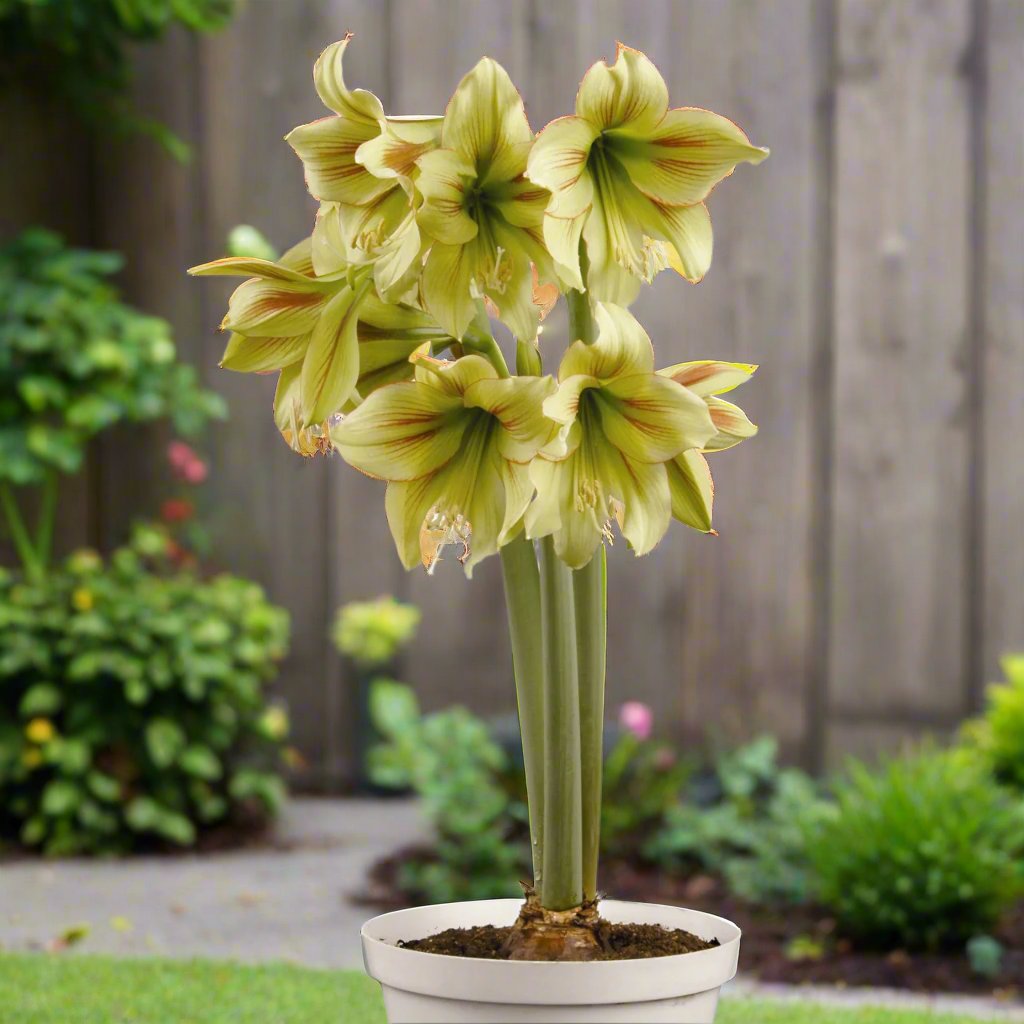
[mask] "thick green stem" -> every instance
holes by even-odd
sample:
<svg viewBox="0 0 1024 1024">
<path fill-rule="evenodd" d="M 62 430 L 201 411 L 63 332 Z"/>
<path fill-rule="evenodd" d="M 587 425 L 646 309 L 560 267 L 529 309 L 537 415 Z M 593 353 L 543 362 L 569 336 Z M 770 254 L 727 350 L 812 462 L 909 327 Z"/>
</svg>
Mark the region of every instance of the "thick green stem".
<svg viewBox="0 0 1024 1024">
<path fill-rule="evenodd" d="M 490 361 L 501 377 L 506 378 L 510 376 L 510 372 L 506 360 L 491 331 L 490 323 L 483 300 L 477 300 L 477 313 L 469 329 L 461 340 L 461 344 L 464 351 L 477 353 Z"/>
<path fill-rule="evenodd" d="M 5 482 L 0 482 L 0 500 L 9 533 L 26 575 L 31 579 L 37 579 L 43 574 L 37 558 L 37 553 L 10 486 Z"/>
<path fill-rule="evenodd" d="M 596 900 L 601 821 L 604 706 L 606 666 L 607 610 L 607 572 L 605 547 L 601 545 L 588 565 L 573 573 L 579 690 L 581 761 L 583 894 L 585 900 Z"/>
<path fill-rule="evenodd" d="M 592 344 L 598 336 L 588 294 L 571 288 L 566 294 L 569 321 L 570 341 L 582 340 L 586 344 Z M 585 243 L 580 239 L 580 267 L 582 280 L 586 283 L 589 264 Z"/>
<path fill-rule="evenodd" d="M 35 548 L 40 571 L 45 572 L 49 564 L 52 547 L 56 514 L 59 478 L 56 472 L 51 470 L 48 474 L 43 486 L 36 536 Z"/>
<path fill-rule="evenodd" d="M 544 665 L 542 654 L 540 579 L 534 544 L 521 534 L 501 549 L 501 556 L 517 695 L 517 701 L 529 807 L 531 842 L 535 888 L 539 888 L 543 879 L 544 821 Z"/>
<path fill-rule="evenodd" d="M 544 678 L 544 844 L 540 894 L 541 906 L 548 910 L 566 910 L 580 905 L 583 897 L 582 860 L 582 814 L 580 730 L 574 597 L 572 571 L 556 555 L 552 536 L 541 539 L 539 557 Z"/>
</svg>

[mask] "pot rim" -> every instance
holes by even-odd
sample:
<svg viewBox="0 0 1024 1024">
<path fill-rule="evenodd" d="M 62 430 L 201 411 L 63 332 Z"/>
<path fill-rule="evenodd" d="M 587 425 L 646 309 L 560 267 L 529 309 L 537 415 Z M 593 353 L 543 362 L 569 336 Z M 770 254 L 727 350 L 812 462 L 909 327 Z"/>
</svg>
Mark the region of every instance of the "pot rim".
<svg viewBox="0 0 1024 1024">
<path fill-rule="evenodd" d="M 736 975 L 741 931 L 734 923 L 714 915 L 673 906 L 610 900 L 601 901 L 601 913 L 616 922 L 658 923 L 668 927 L 682 927 L 722 943 L 711 949 L 662 957 L 612 961 L 560 962 L 482 960 L 401 948 L 395 944 L 399 939 L 429 935 L 449 927 L 468 927 L 485 924 L 511 925 L 523 902 L 518 899 L 497 899 L 433 905 L 389 912 L 369 920 L 361 930 L 364 961 L 368 973 L 385 986 L 436 997 L 469 1001 L 550 1005 L 591 1005 L 633 1002 L 688 996 L 719 988 Z"/>
</svg>

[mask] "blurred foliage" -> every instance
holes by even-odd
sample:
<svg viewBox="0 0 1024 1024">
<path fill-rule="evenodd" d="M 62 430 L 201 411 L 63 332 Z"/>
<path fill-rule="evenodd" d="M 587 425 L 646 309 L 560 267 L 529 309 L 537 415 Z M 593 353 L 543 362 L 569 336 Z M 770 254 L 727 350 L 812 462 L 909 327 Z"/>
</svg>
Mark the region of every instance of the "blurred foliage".
<svg viewBox="0 0 1024 1024">
<path fill-rule="evenodd" d="M 87 442 L 99 432 L 123 421 L 148 421 L 169 416 L 180 433 L 195 434 L 211 417 L 222 418 L 227 410 L 221 397 L 199 387 L 194 369 L 178 362 L 168 323 L 121 304 L 107 278 L 121 267 L 122 259 L 114 254 L 67 248 L 58 236 L 42 230 L 30 230 L 0 250 L 0 307 L 5 312 L 0 327 L 0 481 L 18 485 L 40 484 L 50 472 L 75 473 L 81 467 Z"/>
<path fill-rule="evenodd" d="M 274 261 L 278 258 L 278 252 L 265 236 L 256 228 L 250 225 L 240 224 L 230 230 L 227 240 L 227 252 L 230 257 L 248 257 Z"/>
<path fill-rule="evenodd" d="M 997 939 L 988 935 L 974 936 L 966 943 L 966 953 L 973 972 L 979 976 L 992 979 L 998 977 L 1002 971 L 1005 954 L 1005 948 Z"/>
<path fill-rule="evenodd" d="M 416 634 L 421 618 L 421 610 L 414 605 L 398 601 L 389 595 L 370 601 L 348 603 L 338 610 L 332 633 L 333 640 L 340 651 L 351 658 L 362 668 L 380 667 L 391 662 L 402 647 L 410 643 Z"/>
<path fill-rule="evenodd" d="M 836 813 L 808 830 L 806 847 L 816 876 L 816 896 L 834 913 L 843 932 L 864 946 L 929 950 L 960 946 L 974 936 L 987 933 L 1002 913 L 1024 889 L 1024 804 L 1011 798 L 978 763 L 953 752 L 927 749 L 871 769 L 855 762 L 835 785 Z"/>
<path fill-rule="evenodd" d="M 131 545 L 115 552 L 107 564 L 92 551 L 80 551 L 37 582 L 3 570 L 0 584 L 0 834 L 54 855 L 124 853 L 157 842 L 191 846 L 205 827 L 272 814 L 285 795 L 278 769 L 288 726 L 284 710 L 267 704 L 263 688 L 287 649 L 287 613 L 269 604 L 258 585 L 225 574 L 204 582 L 191 573 L 174 570 L 167 559 L 168 537 L 159 527 L 138 528 Z"/>
<path fill-rule="evenodd" d="M 996 777 L 1004 783 L 1024 792 L 1024 654 L 1012 654 L 1004 657 L 1001 663 L 1007 682 L 989 685 L 986 693 L 987 703 L 983 716 L 968 723 L 964 728 L 963 737 L 967 748 L 976 751 Z"/>
<path fill-rule="evenodd" d="M 156 41 L 175 24 L 197 33 L 215 32 L 228 24 L 237 7 L 235 0 L 0 0 L 0 83 L 27 82 L 30 87 L 52 93 L 88 122 L 123 132 L 139 132 L 152 137 L 177 159 L 187 160 L 190 148 L 165 125 L 135 112 L 126 96 L 133 78 L 129 48 L 132 43 Z"/>
<path fill-rule="evenodd" d="M 737 749 L 720 753 L 714 760 L 710 775 L 697 778 L 686 797 L 666 811 L 664 824 L 646 845 L 645 855 L 660 866 L 676 871 L 702 870 L 723 875 L 732 891 L 743 898 L 762 903 L 801 903 L 809 897 L 810 885 L 805 829 L 827 819 L 833 810 L 811 778 L 799 770 L 779 767 L 777 740 L 765 735 Z"/>
<path fill-rule="evenodd" d="M 500 778 L 507 767 L 505 755 L 491 737 L 485 724 L 461 706 L 424 716 L 411 689 L 394 681 L 376 680 L 371 690 L 370 707 L 373 725 L 387 741 L 370 751 L 369 768 L 371 781 L 382 787 L 414 790 L 423 801 L 425 812 L 437 838 L 434 858 L 406 860 L 399 883 L 404 891 L 439 902 L 517 895 L 527 853 L 522 843 L 512 841 L 516 823 Z"/>
</svg>

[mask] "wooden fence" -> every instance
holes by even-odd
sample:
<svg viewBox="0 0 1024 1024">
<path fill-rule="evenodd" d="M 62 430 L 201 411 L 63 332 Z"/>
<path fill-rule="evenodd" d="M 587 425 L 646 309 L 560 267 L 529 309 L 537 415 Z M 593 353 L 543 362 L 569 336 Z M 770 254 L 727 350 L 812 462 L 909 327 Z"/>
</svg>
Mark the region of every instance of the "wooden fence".
<svg viewBox="0 0 1024 1024">
<path fill-rule="evenodd" d="M 498 58 L 522 87 L 534 127 L 571 108 L 578 79 L 593 59 L 613 56 L 616 38 L 646 50 L 665 73 L 674 103 L 708 106 L 738 120 L 773 156 L 757 170 L 744 167 L 711 198 L 717 254 L 708 280 L 694 288 L 665 274 L 637 306 L 666 363 L 713 354 L 762 364 L 741 402 L 762 428 L 758 439 L 715 459 L 718 539 L 676 529 L 654 554 L 637 562 L 618 544 L 611 559 L 609 700 L 641 699 L 655 706 L 661 728 L 683 735 L 777 733 L 791 754 L 819 767 L 848 752 L 868 754 L 928 730 L 947 730 L 975 706 L 1001 652 L 1024 639 L 1024 3 L 1005 0 L 250 0 L 232 28 L 203 42 L 179 34 L 138 56 L 138 104 L 192 142 L 197 157 L 183 168 L 146 143 L 88 137 L 59 111 L 25 97 L 4 97 L 0 211 L 4 238 L 26 223 L 47 222 L 79 242 L 125 251 L 124 289 L 133 302 L 174 322 L 181 348 L 231 404 L 231 421 L 211 435 L 212 509 L 220 562 L 262 580 L 294 616 L 294 649 L 281 682 L 314 782 L 334 786 L 350 773 L 351 685 L 325 634 L 339 603 L 390 592 L 421 603 L 426 620 L 406 668 L 429 708 L 459 700 L 482 712 L 512 708 L 513 696 L 498 564 L 492 558 L 468 584 L 452 566 L 433 579 L 400 571 L 386 530 L 380 486 L 333 461 L 301 461 L 278 441 L 269 412 L 273 382 L 217 370 L 222 341 L 214 333 L 230 286 L 186 279 L 183 268 L 220 254 L 230 226 L 253 222 L 283 248 L 308 232 L 313 212 L 298 162 L 280 138 L 294 125 L 322 115 L 309 72 L 321 47 L 352 30 L 345 77 L 378 93 L 393 113 L 440 112 L 461 74 L 483 53 Z M 149 433 L 106 440 L 64 506 L 64 542 L 116 540 L 132 517 L 154 507 L 161 483 L 161 438 Z"/>
</svg>

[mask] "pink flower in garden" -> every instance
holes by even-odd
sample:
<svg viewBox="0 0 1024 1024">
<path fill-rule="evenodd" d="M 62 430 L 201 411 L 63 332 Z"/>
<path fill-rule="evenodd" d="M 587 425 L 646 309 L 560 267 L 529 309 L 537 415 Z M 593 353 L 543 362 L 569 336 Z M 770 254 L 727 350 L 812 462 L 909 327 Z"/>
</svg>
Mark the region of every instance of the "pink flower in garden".
<svg viewBox="0 0 1024 1024">
<path fill-rule="evenodd" d="M 653 714 L 649 706 L 641 702 L 631 701 L 621 705 L 619 715 L 619 722 L 622 727 L 640 740 L 645 740 L 649 738 L 652 732 L 653 722 Z"/>
<path fill-rule="evenodd" d="M 185 465 L 182 471 L 185 480 L 191 484 L 200 484 L 207 478 L 208 472 L 207 464 L 201 459 L 196 458 Z"/>
<path fill-rule="evenodd" d="M 200 484 L 208 477 L 208 466 L 195 452 L 189 445 L 180 441 L 173 441 L 168 445 L 167 454 L 173 472 L 176 477 L 190 484 Z"/>
</svg>

